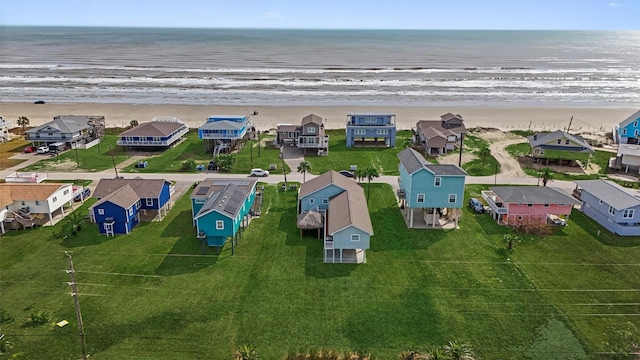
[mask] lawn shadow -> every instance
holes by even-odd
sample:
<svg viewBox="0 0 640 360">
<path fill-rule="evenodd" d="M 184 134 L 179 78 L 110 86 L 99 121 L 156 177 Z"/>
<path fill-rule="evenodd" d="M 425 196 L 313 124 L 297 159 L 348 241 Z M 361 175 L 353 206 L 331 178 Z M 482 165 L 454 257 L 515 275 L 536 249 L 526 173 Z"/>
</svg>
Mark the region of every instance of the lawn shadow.
<svg viewBox="0 0 640 360">
<path fill-rule="evenodd" d="M 569 223 L 569 226 L 573 225 L 581 227 L 584 231 L 588 233 L 599 242 L 603 245 L 615 247 L 635 247 L 640 246 L 640 237 L 636 236 L 620 236 L 611 232 L 599 224 L 594 220 L 588 217 L 579 211 L 572 211 L 571 218 L 573 224 Z"/>
<path fill-rule="evenodd" d="M 324 263 L 324 241 L 314 241 L 318 239 L 312 239 L 306 238 L 310 240 L 307 245 L 305 256 L 305 275 L 321 279 L 344 277 L 349 277 L 358 266 L 367 266 L 363 264 L 343 263 L 333 264 L 335 263 Z"/>
<path fill-rule="evenodd" d="M 385 208 L 381 208 L 371 215 L 375 220 L 373 223 L 374 235 L 371 239 L 371 247 L 370 251 L 378 252 L 404 250 L 409 250 L 426 249 L 446 237 L 448 231 L 439 229 L 408 229 L 398 206 L 390 206 Z"/>
<path fill-rule="evenodd" d="M 172 247 L 156 270 L 156 274 L 166 276 L 172 276 L 198 272 L 202 269 L 215 264 L 220 256 L 215 254 L 216 249 L 207 247 L 204 256 L 202 253 L 202 244 L 196 237 L 195 230 L 192 226 L 191 210 L 184 210 L 177 214 L 167 226 L 160 236 L 165 237 L 177 238 Z"/>
</svg>

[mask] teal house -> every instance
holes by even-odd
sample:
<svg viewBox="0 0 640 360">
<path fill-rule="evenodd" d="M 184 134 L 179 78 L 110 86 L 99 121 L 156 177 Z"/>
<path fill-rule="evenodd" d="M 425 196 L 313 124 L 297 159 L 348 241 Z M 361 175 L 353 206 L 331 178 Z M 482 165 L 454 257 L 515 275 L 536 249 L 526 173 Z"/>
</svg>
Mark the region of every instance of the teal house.
<svg viewBox="0 0 640 360">
<path fill-rule="evenodd" d="M 427 162 L 421 154 L 408 147 L 397 155 L 400 161 L 399 168 L 400 173 L 398 194 L 403 203 L 403 211 L 408 227 L 429 227 L 436 228 L 452 221 L 456 228 L 463 202 L 466 172 L 456 165 L 442 164 L 434 164 Z"/>
<path fill-rule="evenodd" d="M 254 213 L 253 208 L 256 196 L 256 180 L 246 179 L 215 179 L 209 178 L 200 182 L 194 189 L 191 195 L 193 225 L 196 229 L 198 239 L 208 246 L 216 246 L 219 252 L 228 238 L 235 240 L 239 235 L 241 227 L 247 227 L 250 218 Z"/>
</svg>

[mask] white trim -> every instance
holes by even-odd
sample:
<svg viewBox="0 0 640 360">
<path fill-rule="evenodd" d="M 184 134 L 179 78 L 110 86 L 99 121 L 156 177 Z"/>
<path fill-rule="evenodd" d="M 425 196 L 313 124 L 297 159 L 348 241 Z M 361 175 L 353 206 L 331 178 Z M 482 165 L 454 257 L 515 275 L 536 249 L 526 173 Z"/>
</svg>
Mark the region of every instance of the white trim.
<svg viewBox="0 0 640 360">
<path fill-rule="evenodd" d="M 151 198 L 146 198 L 145 202 L 146 206 L 153 206 L 153 200 L 155 199 Z"/>
<path fill-rule="evenodd" d="M 354 242 L 359 242 L 360 240 L 360 234 L 351 234 L 351 241 Z"/>
<path fill-rule="evenodd" d="M 426 196 L 424 193 L 418 193 L 416 196 L 416 203 L 423 203 L 425 202 Z"/>
<path fill-rule="evenodd" d="M 98 215 L 104 215 L 104 209 L 100 208 L 98 210 L 97 208 Z"/>
<path fill-rule="evenodd" d="M 440 176 L 436 176 L 435 178 L 434 176 L 434 187 L 440 187 L 442 182 L 442 178 Z"/>
<path fill-rule="evenodd" d="M 457 201 L 457 194 L 453 193 L 455 194 L 449 194 L 448 202 L 451 204 L 452 203 L 456 203 Z M 453 198 L 453 202 L 452 200 Z"/>
<path fill-rule="evenodd" d="M 224 230 L 224 221 L 222 220 L 216 220 L 216 230 Z"/>
</svg>

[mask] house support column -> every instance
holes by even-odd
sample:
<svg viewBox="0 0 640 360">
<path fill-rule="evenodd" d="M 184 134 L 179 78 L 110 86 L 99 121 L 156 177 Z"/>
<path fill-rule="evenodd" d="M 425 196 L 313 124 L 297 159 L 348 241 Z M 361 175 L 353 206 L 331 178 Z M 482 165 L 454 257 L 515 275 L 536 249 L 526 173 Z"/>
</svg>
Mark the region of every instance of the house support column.
<svg viewBox="0 0 640 360">
<path fill-rule="evenodd" d="M 50 223 L 52 226 L 54 225 L 53 222 L 52 212 L 49 212 L 48 215 L 49 215 Z"/>
<path fill-rule="evenodd" d="M 4 223 L 3 225 L 4 221 L 0 221 L 0 234 L 4 234 L 5 232 Z"/>
<path fill-rule="evenodd" d="M 439 216 L 437 211 L 434 207 L 433 211 L 432 224 L 432 228 L 436 228 L 435 227 L 436 220 Z M 439 219 L 438 220 L 439 222 Z"/>
<path fill-rule="evenodd" d="M 413 228 L 413 221 L 414 209 L 412 208 L 410 208 L 410 213 L 409 211 L 410 216 L 409 221 L 409 228 Z"/>
</svg>

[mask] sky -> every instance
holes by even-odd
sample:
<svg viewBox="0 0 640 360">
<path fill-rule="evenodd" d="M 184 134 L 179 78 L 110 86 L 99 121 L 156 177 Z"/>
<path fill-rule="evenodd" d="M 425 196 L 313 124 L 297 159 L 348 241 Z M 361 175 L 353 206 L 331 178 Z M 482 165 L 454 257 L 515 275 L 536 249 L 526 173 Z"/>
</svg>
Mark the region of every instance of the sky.
<svg viewBox="0 0 640 360">
<path fill-rule="evenodd" d="M 0 0 L 0 25 L 55 26 L 169 27 L 208 28 L 296 28 L 319 29 L 489 29 L 612 30 L 640 30 L 640 0 Z"/>
</svg>

